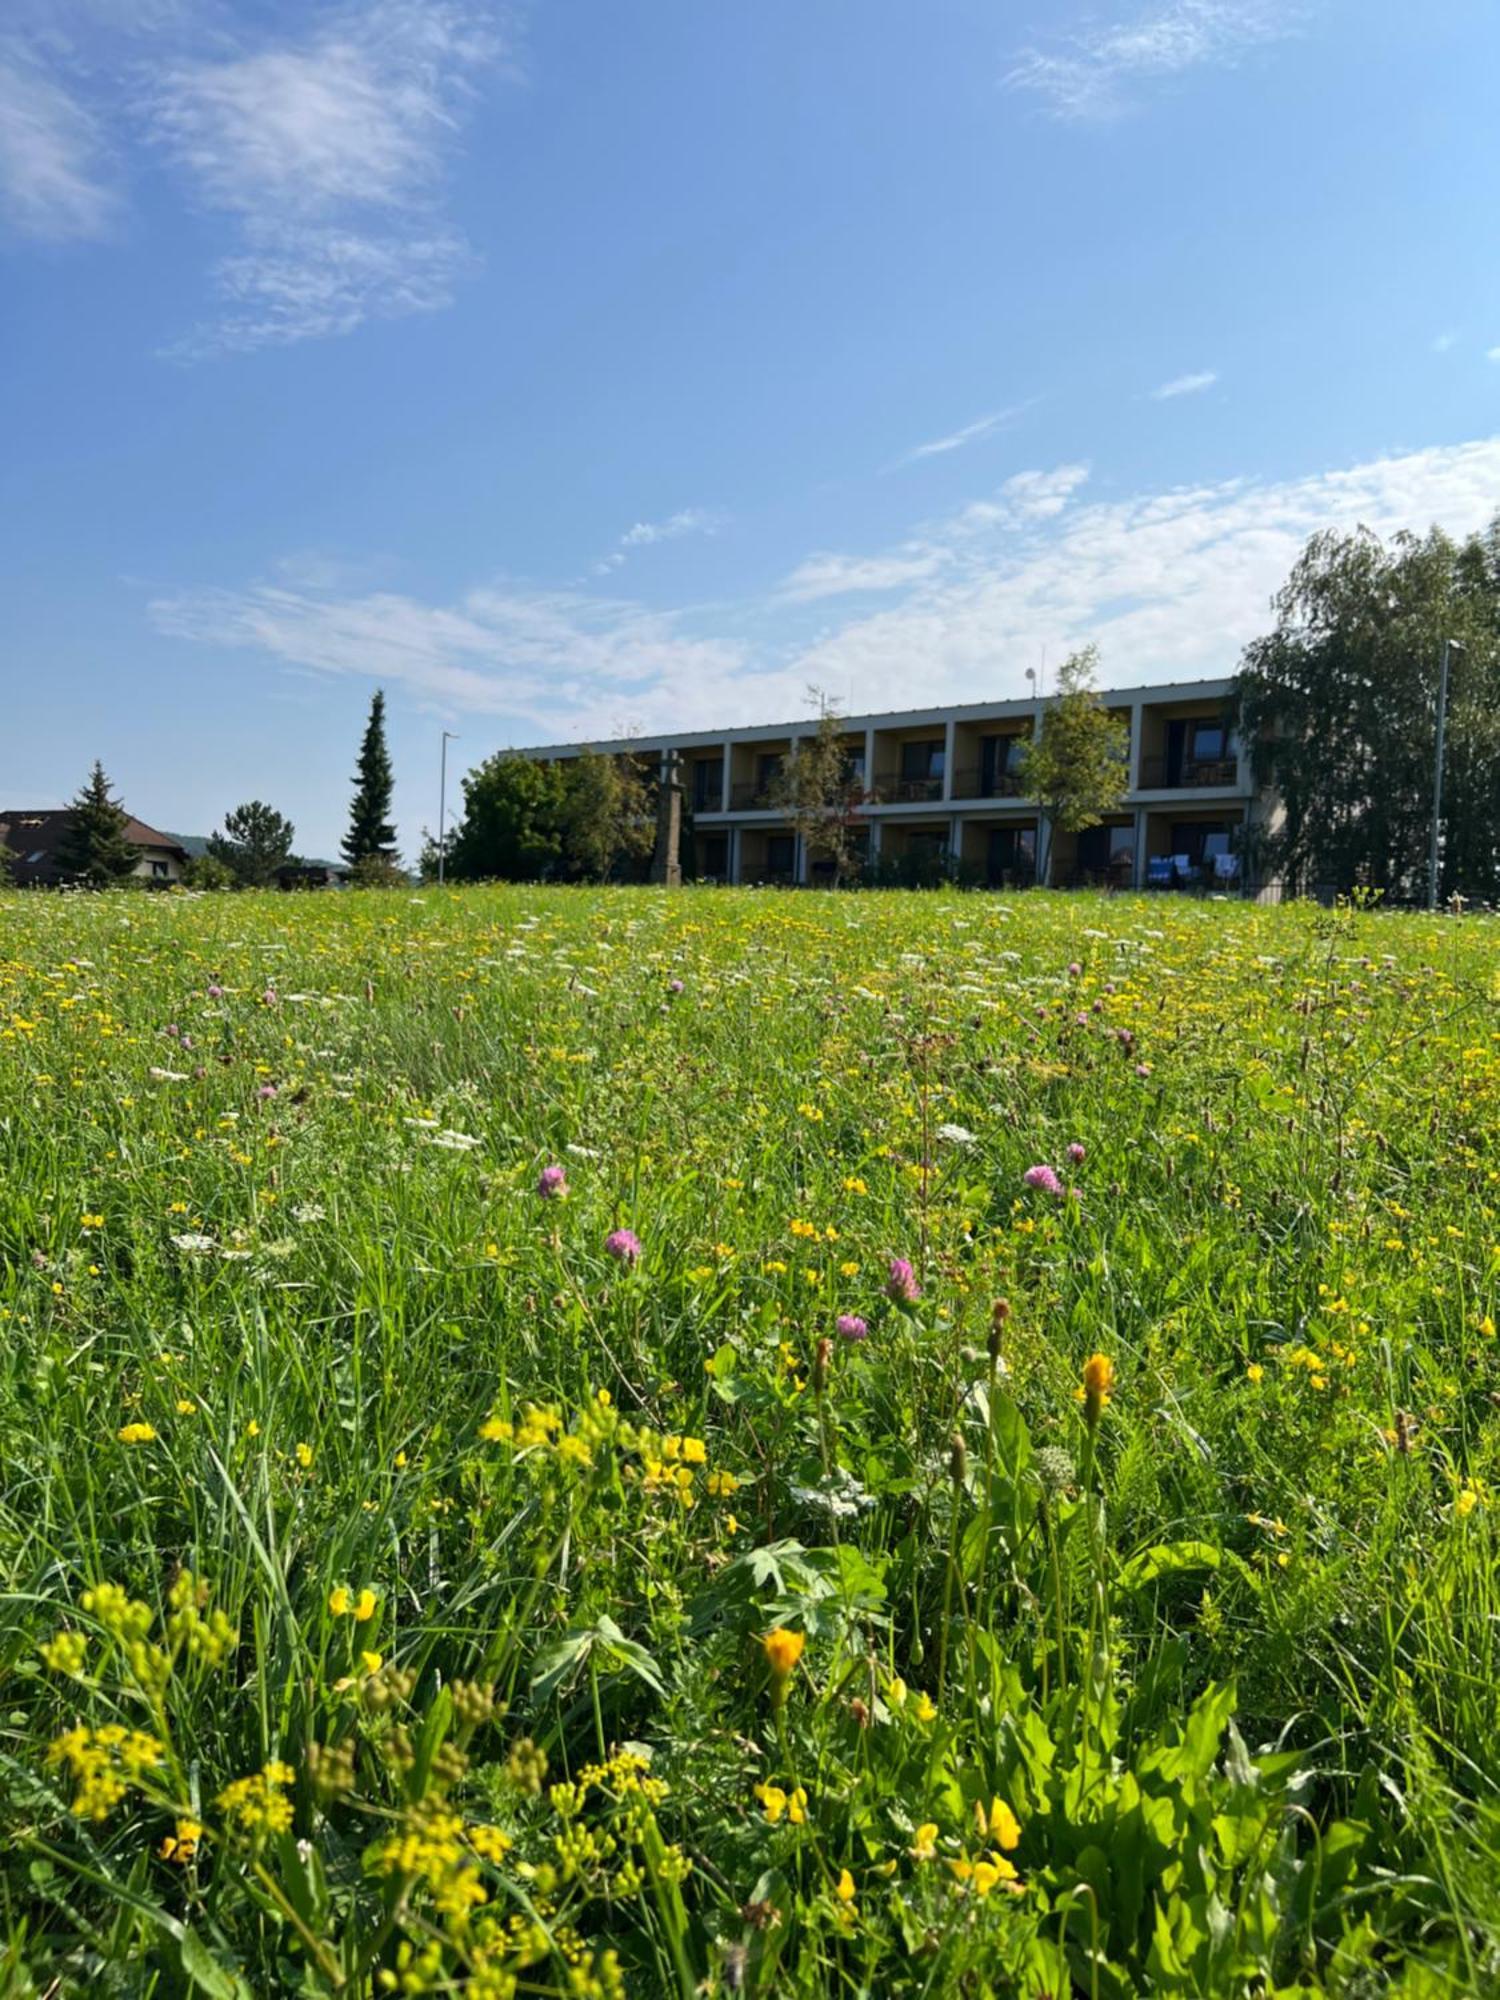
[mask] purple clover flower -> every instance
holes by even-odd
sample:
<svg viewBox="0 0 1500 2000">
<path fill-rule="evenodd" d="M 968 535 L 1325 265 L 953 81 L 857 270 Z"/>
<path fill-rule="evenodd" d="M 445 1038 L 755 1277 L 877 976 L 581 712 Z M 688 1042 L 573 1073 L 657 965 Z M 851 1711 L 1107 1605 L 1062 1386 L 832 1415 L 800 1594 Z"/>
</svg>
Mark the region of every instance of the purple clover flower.
<svg viewBox="0 0 1500 2000">
<path fill-rule="evenodd" d="M 559 1198 L 568 1193 L 565 1168 L 559 1164 L 549 1164 L 541 1170 L 536 1186 L 536 1193 L 544 1199 Z"/>
<path fill-rule="evenodd" d="M 641 1254 L 642 1246 L 636 1235 L 628 1228 L 618 1228 L 605 1237 L 604 1248 L 608 1254 L 627 1267 L 636 1263 Z"/>
<path fill-rule="evenodd" d="M 867 1322 L 860 1316 L 853 1314 L 840 1314 L 836 1320 L 836 1331 L 846 1341 L 854 1343 L 863 1342 L 868 1336 Z"/>
<path fill-rule="evenodd" d="M 895 1303 L 912 1303 L 921 1297 L 921 1289 L 917 1281 L 912 1264 L 906 1258 L 892 1257 L 889 1262 L 888 1273 L 885 1288 L 887 1296 Z"/>
<path fill-rule="evenodd" d="M 1027 1169 L 1023 1176 L 1024 1183 L 1029 1187 L 1040 1190 L 1054 1196 L 1061 1196 L 1064 1192 L 1063 1184 L 1054 1169 L 1045 1163 L 1038 1163 Z"/>
</svg>

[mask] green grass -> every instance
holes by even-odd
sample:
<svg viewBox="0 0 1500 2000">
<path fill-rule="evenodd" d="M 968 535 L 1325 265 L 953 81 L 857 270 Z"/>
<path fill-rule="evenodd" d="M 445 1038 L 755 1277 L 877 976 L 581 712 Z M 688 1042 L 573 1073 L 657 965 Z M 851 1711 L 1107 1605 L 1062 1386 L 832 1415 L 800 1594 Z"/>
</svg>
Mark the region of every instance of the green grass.
<svg viewBox="0 0 1500 2000">
<path fill-rule="evenodd" d="M 1500 931 L 1493 922 L 1140 899 L 495 890 L 312 897 L 0 897 L 0 1993 L 20 1995 L 797 1995 L 1472 1994 L 1500 1991 L 1500 1595 L 1494 1520 L 1500 1469 Z M 762 1642 L 778 1627 L 806 1641 L 784 1680 Z M 1107 1404 L 1081 1400 L 1085 1361 L 1113 1364 Z M 891 1258 L 911 1260 L 920 1297 L 886 1297 Z M 605 1249 L 618 1228 L 640 1239 L 633 1264 Z M 1071 1193 L 1024 1184 L 1045 1162 Z"/>
</svg>

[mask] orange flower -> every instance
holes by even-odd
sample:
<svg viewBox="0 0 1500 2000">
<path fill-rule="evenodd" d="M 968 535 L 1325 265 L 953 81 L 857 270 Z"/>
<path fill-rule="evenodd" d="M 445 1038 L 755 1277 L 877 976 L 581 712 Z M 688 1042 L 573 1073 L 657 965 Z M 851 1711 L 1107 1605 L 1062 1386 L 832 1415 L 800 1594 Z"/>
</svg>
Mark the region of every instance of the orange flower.
<svg viewBox="0 0 1500 2000">
<path fill-rule="evenodd" d="M 764 1637 L 762 1644 L 773 1678 L 779 1684 L 784 1683 L 795 1669 L 803 1653 L 806 1641 L 804 1633 L 779 1626 Z"/>
<path fill-rule="evenodd" d="M 1085 1420 L 1091 1429 L 1097 1425 L 1104 1408 L 1110 1400 L 1115 1381 L 1115 1371 L 1113 1361 L 1105 1354 L 1095 1352 L 1085 1363 L 1083 1373 Z"/>
</svg>

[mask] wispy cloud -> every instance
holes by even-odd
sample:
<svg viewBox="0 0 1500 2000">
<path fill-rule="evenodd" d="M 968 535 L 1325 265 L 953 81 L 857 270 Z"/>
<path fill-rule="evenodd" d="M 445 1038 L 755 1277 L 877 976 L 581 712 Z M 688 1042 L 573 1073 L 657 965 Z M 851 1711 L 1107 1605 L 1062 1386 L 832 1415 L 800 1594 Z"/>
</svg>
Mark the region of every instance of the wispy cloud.
<svg viewBox="0 0 1500 2000">
<path fill-rule="evenodd" d="M 1449 352 L 1456 346 L 1460 337 L 1456 331 L 1446 330 L 1434 336 L 1430 344 L 1432 353 L 1440 355 Z"/>
<path fill-rule="evenodd" d="M 861 609 L 805 642 L 795 635 L 798 608 L 781 593 L 712 614 L 654 612 L 628 600 L 491 583 L 450 606 L 391 591 L 323 591 L 277 583 L 164 597 L 150 608 L 159 629 L 199 644 L 243 649 L 281 667 L 384 681 L 432 704 L 496 718 L 499 740 L 585 739 L 612 733 L 623 712 L 645 729 L 711 727 L 801 714 L 807 684 L 852 689 L 856 709 L 1016 694 L 1041 645 L 1063 650 L 1098 640 L 1107 684 L 1232 672 L 1245 642 L 1266 628 L 1269 600 L 1313 531 L 1363 523 L 1382 535 L 1435 522 L 1463 534 L 1489 520 L 1500 485 L 1500 437 L 1399 455 L 1279 483 L 1239 481 L 1058 507 L 1058 473 L 1038 473 L 1009 497 L 961 510 L 883 556 L 813 559 L 826 562 L 912 565 L 906 577 L 886 582 L 879 610 Z"/>
<path fill-rule="evenodd" d="M 255 347 L 347 332 L 365 320 L 430 311 L 448 304 L 475 255 L 442 214 L 443 173 L 477 75 L 502 53 L 498 29 L 488 9 L 460 0 L 368 0 L 339 10 L 302 41 L 170 61 L 160 71 L 151 104 L 153 134 L 199 204 L 232 217 L 242 240 L 212 273 L 224 310 L 172 350 L 179 355 Z"/>
<path fill-rule="evenodd" d="M 999 410 L 981 417 L 953 432 L 913 447 L 893 463 L 898 466 L 949 453 L 989 435 L 1012 421 L 1031 406 L 1027 403 Z"/>
<path fill-rule="evenodd" d="M 46 242 L 96 238 L 108 233 L 121 205 L 106 168 L 106 149 L 98 125 L 81 103 L 61 83 L 17 49 L 8 54 L 0 47 L 0 221 L 17 234 Z"/>
<path fill-rule="evenodd" d="M 1205 391 L 1217 382 L 1218 376 L 1215 371 L 1208 370 L 1178 376 L 1166 382 L 1149 392 L 1152 400 L 1164 401 Z"/>
<path fill-rule="evenodd" d="M 799 603 L 859 593 L 891 591 L 931 577 L 945 561 L 945 551 L 913 544 L 888 554 L 858 557 L 827 553 L 811 555 L 787 576 L 780 587 L 780 596 Z"/>
<path fill-rule="evenodd" d="M 1138 14 L 1097 25 L 1050 45 L 1023 49 L 1002 81 L 1008 88 L 1038 95 L 1053 116 L 1070 121 L 1114 116 L 1132 107 L 1142 87 L 1201 68 L 1233 66 L 1251 47 L 1287 37 L 1296 28 L 1296 12 L 1285 0 L 1170 0 Z"/>
<path fill-rule="evenodd" d="M 456 606 L 439 608 L 390 591 L 344 596 L 265 583 L 241 591 L 209 590 L 161 598 L 149 606 L 158 630 L 197 643 L 253 650 L 288 667 L 380 680 L 443 708 L 517 718 L 538 731 L 562 735 L 605 733 L 622 710 L 643 703 L 657 721 L 664 689 L 708 689 L 725 702 L 747 659 L 740 643 L 687 633 L 681 620 L 620 599 L 603 600 L 568 591 L 531 590 L 501 582 L 472 591 Z"/>
<path fill-rule="evenodd" d="M 614 549 L 595 566 L 595 574 L 607 574 L 623 566 L 629 551 L 694 535 L 713 536 L 723 528 L 727 517 L 719 510 L 693 507 L 681 510 L 659 521 L 637 521 L 620 536 Z"/>
<path fill-rule="evenodd" d="M 1500 363 L 1500 344 L 1487 349 L 1487 359 L 1493 363 Z"/>
<path fill-rule="evenodd" d="M 784 601 L 801 602 L 866 593 L 886 593 L 930 581 L 955 560 L 963 540 L 992 531 L 1015 531 L 1057 516 L 1088 477 L 1087 465 L 1071 464 L 1049 469 L 1029 469 L 1011 476 L 992 495 L 970 503 L 955 514 L 890 550 L 868 556 L 819 552 L 808 557 L 781 582 L 776 595 Z"/>
</svg>

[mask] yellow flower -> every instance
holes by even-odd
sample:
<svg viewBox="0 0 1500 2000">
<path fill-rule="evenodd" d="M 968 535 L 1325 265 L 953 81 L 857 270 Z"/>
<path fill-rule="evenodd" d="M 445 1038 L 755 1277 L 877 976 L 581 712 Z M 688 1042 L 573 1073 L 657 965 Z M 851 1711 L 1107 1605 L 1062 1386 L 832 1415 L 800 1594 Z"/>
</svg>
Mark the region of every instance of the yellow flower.
<svg viewBox="0 0 1500 2000">
<path fill-rule="evenodd" d="M 119 1429 L 117 1433 L 118 1440 L 127 1445 L 152 1442 L 158 1437 L 155 1429 L 149 1422 L 139 1421 L 127 1424 Z"/>
<path fill-rule="evenodd" d="M 46 1666 L 55 1673 L 81 1674 L 87 1658 L 87 1641 L 83 1634 L 63 1629 L 40 1647 L 41 1656 Z"/>
<path fill-rule="evenodd" d="M 976 1805 L 976 1814 L 982 1838 L 986 1836 L 994 1845 L 1003 1850 L 1013 1850 L 1020 1842 L 1021 1828 L 1008 1804 L 1001 1798 L 993 1797 L 987 1818 L 981 1806 Z"/>
<path fill-rule="evenodd" d="M 762 1644 L 772 1675 L 777 1682 L 784 1682 L 794 1671 L 803 1653 L 806 1641 L 804 1633 L 779 1626 L 764 1637 Z"/>
<path fill-rule="evenodd" d="M 195 1858 L 197 1846 L 203 1832 L 203 1826 L 191 1818 L 180 1818 L 176 1821 L 174 1833 L 164 1838 L 158 1851 L 162 1859 L 185 1866 Z"/>
<path fill-rule="evenodd" d="M 855 1899 L 856 1891 L 854 1879 L 846 1866 L 841 1871 L 834 1893 L 841 1904 L 852 1905 Z"/>
<path fill-rule="evenodd" d="M 350 1609 L 350 1593 L 347 1587 L 341 1585 L 331 1591 L 328 1600 L 328 1610 L 331 1616 L 338 1618 L 348 1616 Z"/>
<path fill-rule="evenodd" d="M 295 1456 L 300 1466 L 304 1469 L 310 1469 L 313 1463 L 314 1453 L 310 1444 L 300 1441 L 295 1448 Z"/>
<path fill-rule="evenodd" d="M 1458 1492 L 1454 1502 L 1454 1515 L 1461 1520 L 1471 1514 L 1478 1504 L 1479 1495 L 1471 1485 Z"/>
<path fill-rule="evenodd" d="M 1246 1373 L 1248 1380 L 1253 1383 L 1260 1383 L 1264 1376 L 1264 1367 L 1258 1363 L 1252 1363 L 1247 1366 Z"/>
<path fill-rule="evenodd" d="M 360 1653 L 361 1662 L 367 1674 L 373 1675 L 379 1672 L 383 1664 L 383 1656 L 378 1652 L 365 1650 Z"/>
<path fill-rule="evenodd" d="M 762 1805 L 768 1824 L 777 1825 L 786 1812 L 788 1804 L 788 1796 L 782 1788 L 760 1782 L 754 1788 L 754 1795 Z"/>
<path fill-rule="evenodd" d="M 377 1607 L 377 1596 L 368 1586 L 360 1591 L 353 1613 L 356 1623 L 368 1622 L 372 1617 Z"/>
<path fill-rule="evenodd" d="M 919 1862 L 935 1859 L 938 1830 L 937 1824 L 928 1822 L 921 1825 L 916 1829 L 912 1846 L 908 1850 L 911 1858 Z"/>
<path fill-rule="evenodd" d="M 1112 1360 L 1102 1353 L 1095 1352 L 1085 1363 L 1083 1373 L 1085 1420 L 1091 1429 L 1097 1425 L 1103 1410 L 1110 1400 L 1115 1381 L 1115 1370 Z"/>
</svg>

